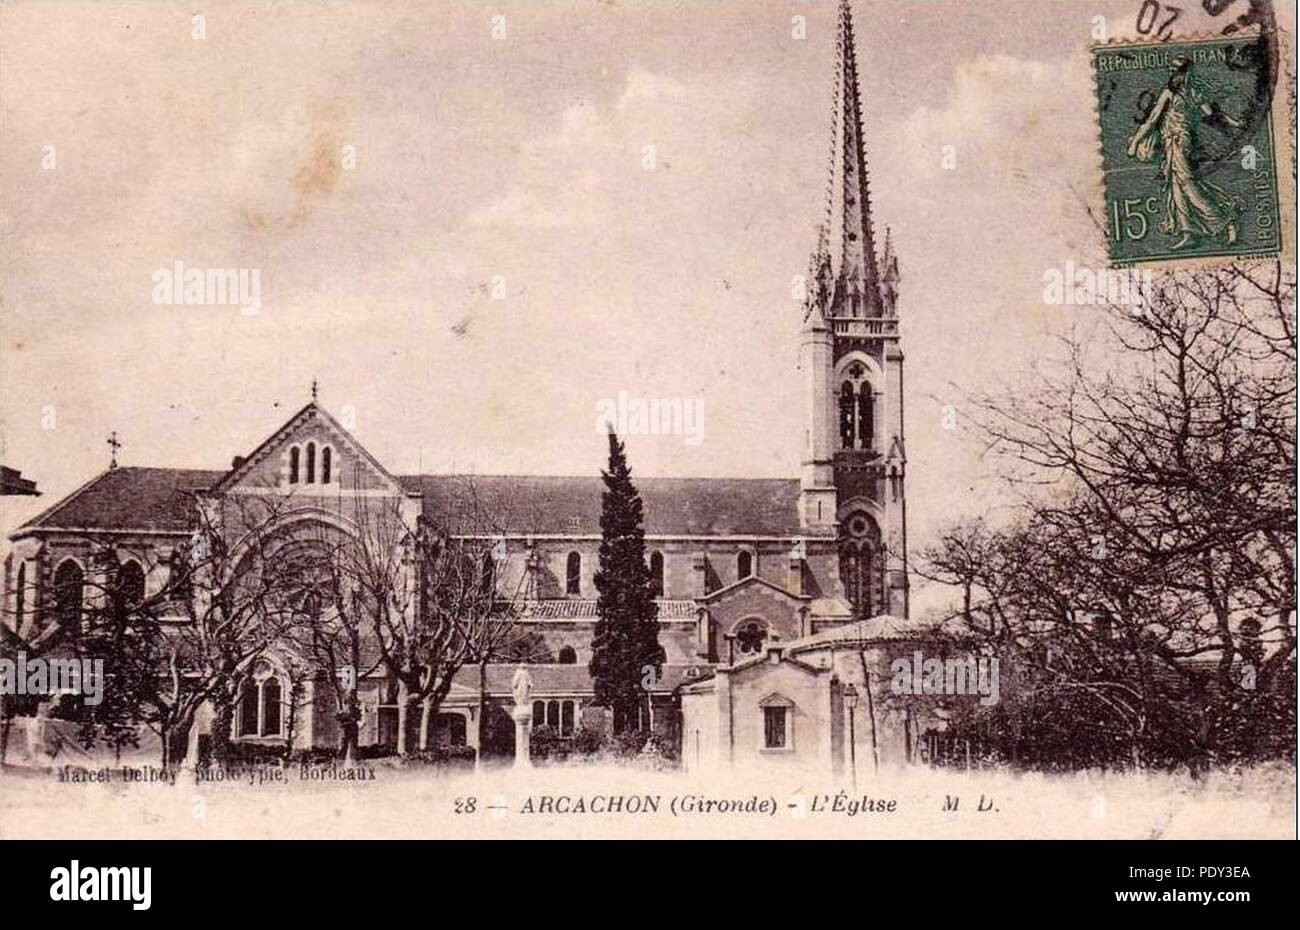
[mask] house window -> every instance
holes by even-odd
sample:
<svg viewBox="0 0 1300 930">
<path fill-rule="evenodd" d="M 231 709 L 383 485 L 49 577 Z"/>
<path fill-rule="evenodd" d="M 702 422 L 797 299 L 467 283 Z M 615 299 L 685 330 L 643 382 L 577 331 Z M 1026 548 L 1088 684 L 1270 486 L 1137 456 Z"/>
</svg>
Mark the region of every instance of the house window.
<svg viewBox="0 0 1300 930">
<path fill-rule="evenodd" d="M 650 568 L 652 592 L 655 597 L 663 597 L 665 589 L 664 584 L 664 559 L 661 552 L 657 551 L 651 554 L 650 563 Z"/>
<path fill-rule="evenodd" d="M 308 442 L 306 449 L 306 483 L 315 483 L 316 447 L 314 443 Z"/>
<path fill-rule="evenodd" d="M 299 482 L 300 457 L 300 450 L 296 445 L 289 450 L 289 484 L 295 484 Z"/>
<path fill-rule="evenodd" d="M 784 706 L 767 706 L 762 708 L 764 720 L 764 748 L 771 749 L 783 749 L 788 748 L 788 739 L 787 716 L 789 708 Z"/>
<path fill-rule="evenodd" d="M 56 618 L 59 623 L 75 628 L 78 623 L 83 605 L 84 587 L 84 575 L 79 565 L 71 559 L 67 559 L 61 564 L 55 574 L 55 594 Z"/>
<path fill-rule="evenodd" d="M 576 706 L 574 700 L 557 700 L 543 701 L 539 700 L 533 702 L 533 728 L 544 726 L 550 727 L 558 735 L 562 737 L 569 737 L 573 735 L 575 730 Z"/>
<path fill-rule="evenodd" d="M 238 719 L 240 736 L 282 736 L 282 700 L 283 690 L 278 679 L 268 664 L 261 663 L 252 676 L 245 681 L 241 689 Z"/>
<path fill-rule="evenodd" d="M 567 557 L 566 572 L 566 592 L 570 595 L 578 595 L 581 591 L 581 558 L 578 552 L 570 552 Z"/>
<path fill-rule="evenodd" d="M 737 577 L 739 581 L 749 577 L 753 574 L 753 557 L 751 553 L 747 551 L 741 551 L 737 557 Z"/>
<path fill-rule="evenodd" d="M 558 657 L 559 664 L 564 664 L 569 665 L 576 664 L 577 659 L 575 650 L 570 646 L 564 646 L 559 650 Z"/>
<path fill-rule="evenodd" d="M 321 482 L 327 484 L 331 482 L 332 464 L 332 449 L 328 446 L 322 448 L 321 459 Z"/>
</svg>

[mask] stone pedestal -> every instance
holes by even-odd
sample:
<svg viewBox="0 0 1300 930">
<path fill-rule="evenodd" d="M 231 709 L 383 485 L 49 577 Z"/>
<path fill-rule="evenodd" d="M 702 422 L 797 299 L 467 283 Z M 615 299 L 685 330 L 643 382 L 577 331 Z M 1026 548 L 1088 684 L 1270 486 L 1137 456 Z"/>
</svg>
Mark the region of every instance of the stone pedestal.
<svg viewBox="0 0 1300 930">
<path fill-rule="evenodd" d="M 515 724 L 515 756 L 514 767 L 518 769 L 531 768 L 530 747 L 532 720 L 531 706 L 517 706 L 512 707 L 511 715 Z"/>
</svg>

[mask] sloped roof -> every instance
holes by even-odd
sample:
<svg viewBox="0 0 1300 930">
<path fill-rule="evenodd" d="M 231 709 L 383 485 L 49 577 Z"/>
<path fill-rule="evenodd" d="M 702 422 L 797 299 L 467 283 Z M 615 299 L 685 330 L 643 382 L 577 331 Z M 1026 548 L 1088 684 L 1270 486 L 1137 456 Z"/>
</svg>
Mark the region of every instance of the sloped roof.
<svg viewBox="0 0 1300 930">
<path fill-rule="evenodd" d="M 425 475 L 400 478 L 406 488 L 424 493 L 424 515 L 438 522 L 446 521 L 462 532 L 487 534 L 491 532 L 546 535 L 598 535 L 604 481 L 598 476 L 511 476 Z M 798 507 L 799 481 L 794 479 L 674 478 L 632 477 L 643 501 L 647 535 L 799 535 Z M 490 515 L 491 527 L 473 526 L 464 502 L 473 498 L 482 513 Z"/>
<path fill-rule="evenodd" d="M 941 622 L 930 619 L 907 619 L 885 614 L 849 623 L 794 640 L 772 644 L 788 653 L 800 652 L 832 645 L 881 642 L 917 641 L 949 635 Z"/>
<path fill-rule="evenodd" d="M 225 471 L 136 467 L 123 466 L 107 470 L 22 526 L 20 530 L 47 528 L 184 531 L 193 529 L 196 521 L 193 492 L 211 487 L 224 475 Z"/>
<path fill-rule="evenodd" d="M 431 520 L 460 532 L 479 534 L 598 535 L 603 483 L 601 477 L 424 475 L 399 478 L 404 489 L 424 493 L 424 514 Z M 791 536 L 800 534 L 797 506 L 799 483 L 796 479 L 670 478 L 634 478 L 643 500 L 646 532 L 651 535 L 709 536 L 714 535 Z M 123 466 L 105 472 L 24 525 L 19 530 L 58 528 L 188 530 L 194 527 L 192 491 L 214 487 L 230 473 L 224 470 L 179 469 Z M 472 513 L 483 514 L 483 521 L 474 520 Z"/>
</svg>

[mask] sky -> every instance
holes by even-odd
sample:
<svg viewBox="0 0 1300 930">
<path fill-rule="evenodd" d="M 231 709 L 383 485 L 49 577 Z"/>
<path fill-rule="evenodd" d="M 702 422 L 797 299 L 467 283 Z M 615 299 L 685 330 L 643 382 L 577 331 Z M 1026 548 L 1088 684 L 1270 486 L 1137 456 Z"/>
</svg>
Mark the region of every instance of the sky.
<svg viewBox="0 0 1300 930">
<path fill-rule="evenodd" d="M 4 3 L 0 17 L 0 232 L 0 461 L 37 480 L 45 496 L 9 510 L 47 506 L 109 464 L 108 432 L 118 431 L 121 464 L 221 468 L 253 447 L 307 401 L 316 378 L 321 399 L 392 472 L 594 473 L 605 463 L 595 404 L 620 394 L 702 400 L 704 437 L 629 436 L 634 475 L 797 476 L 805 427 L 796 347 L 801 313 L 791 278 L 804 272 L 822 211 L 829 140 L 835 11 L 833 2 L 516 2 L 415 4 L 373 0 L 351 3 Z M 1006 502 L 977 443 L 942 422 L 967 394 L 1020 383 L 1071 327 L 1092 326 L 1094 313 L 1043 304 L 1044 271 L 1072 262 L 1101 267 L 1105 248 L 1088 213 L 1100 177 L 1088 50 L 1102 16 L 1108 39 L 1132 36 L 1139 0 L 856 0 L 854 9 L 877 237 L 890 227 L 901 270 L 910 542 L 919 549 L 947 522 Z M 257 269 L 262 307 L 157 305 L 153 273 L 181 261 L 188 267 Z M 1216 26 L 1193 10 L 1182 19 L 1189 31 Z"/>
</svg>

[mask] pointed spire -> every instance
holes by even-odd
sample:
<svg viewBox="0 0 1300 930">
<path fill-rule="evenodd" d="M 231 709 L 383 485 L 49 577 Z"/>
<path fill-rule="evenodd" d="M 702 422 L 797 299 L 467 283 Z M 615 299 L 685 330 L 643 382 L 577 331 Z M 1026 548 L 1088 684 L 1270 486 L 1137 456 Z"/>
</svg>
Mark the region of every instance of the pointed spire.
<svg viewBox="0 0 1300 930">
<path fill-rule="evenodd" d="M 880 281 L 871 215 L 869 182 L 863 137 L 862 114 L 852 16 L 849 0 L 840 0 L 836 52 L 835 120 L 831 171 L 829 212 L 838 214 L 841 236 L 839 265 L 832 311 L 833 316 L 875 317 L 881 315 Z"/>
</svg>

